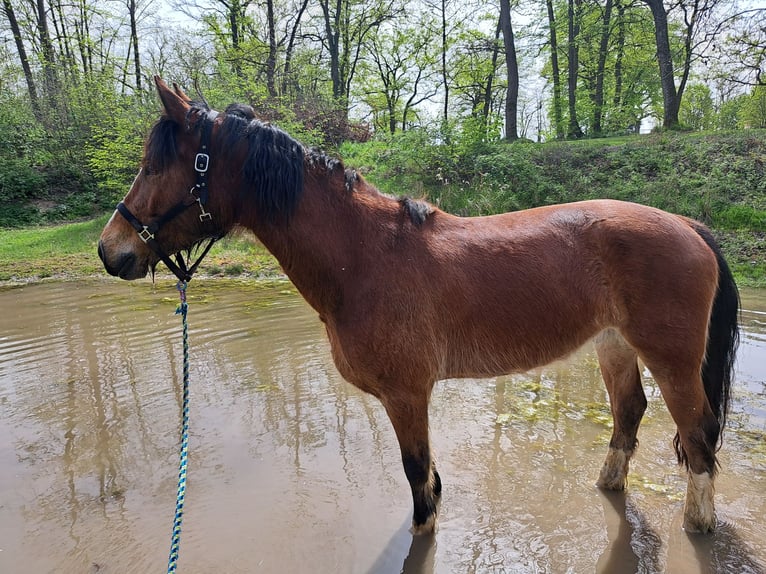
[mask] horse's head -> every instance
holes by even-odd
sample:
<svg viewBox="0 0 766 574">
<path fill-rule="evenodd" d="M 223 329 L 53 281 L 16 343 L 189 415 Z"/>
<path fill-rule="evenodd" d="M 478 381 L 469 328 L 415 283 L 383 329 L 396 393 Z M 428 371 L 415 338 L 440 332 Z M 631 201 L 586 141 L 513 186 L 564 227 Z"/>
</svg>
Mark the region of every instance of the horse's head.
<svg viewBox="0 0 766 574">
<path fill-rule="evenodd" d="M 145 146 L 141 168 L 129 191 L 102 232 L 98 246 L 98 252 L 108 273 L 126 279 L 142 278 L 162 259 L 177 276 L 190 275 L 183 262 L 174 261 L 169 257 L 184 251 L 191 251 L 208 238 L 218 238 L 232 226 L 220 210 L 221 198 L 208 190 L 208 181 L 212 180 L 213 190 L 223 189 L 227 183 L 232 183 L 211 157 L 212 140 L 218 127 L 217 113 L 209 110 L 206 105 L 195 103 L 176 85 L 172 90 L 158 77 L 154 77 L 165 112 L 154 126 Z"/>
<path fill-rule="evenodd" d="M 238 223 L 255 230 L 261 225 L 285 225 L 294 213 L 303 190 L 304 147 L 280 129 L 257 120 L 249 105 L 231 104 L 222 115 L 210 110 L 207 105 L 193 102 L 176 86 L 170 88 L 158 77 L 154 78 L 165 112 L 153 128 L 145 146 L 142 166 L 129 191 L 104 229 L 99 242 L 98 251 L 107 271 L 124 279 L 142 278 L 162 260 L 181 279 L 189 279 L 196 264 L 188 270 L 183 259 L 173 261 L 170 256 L 193 251 L 207 240 L 220 237 Z"/>
</svg>

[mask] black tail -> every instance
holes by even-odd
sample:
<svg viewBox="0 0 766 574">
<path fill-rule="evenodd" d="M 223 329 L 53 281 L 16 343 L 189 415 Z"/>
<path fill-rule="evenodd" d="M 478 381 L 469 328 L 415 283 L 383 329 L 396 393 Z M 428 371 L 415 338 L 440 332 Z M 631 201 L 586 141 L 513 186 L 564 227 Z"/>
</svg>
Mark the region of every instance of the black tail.
<svg viewBox="0 0 766 574">
<path fill-rule="evenodd" d="M 739 342 L 739 329 L 738 324 L 740 305 L 739 293 L 728 265 L 718 245 L 708 228 L 697 222 L 692 221 L 692 226 L 709 247 L 716 255 L 719 275 L 717 292 L 714 300 L 709 323 L 706 356 L 702 369 L 702 379 L 709 404 L 719 423 L 718 429 L 708 429 L 708 440 L 711 447 L 715 449 L 719 448 L 728 413 L 735 358 Z M 681 448 L 678 434 L 674 441 L 679 462 L 687 463 L 686 456 Z"/>
</svg>

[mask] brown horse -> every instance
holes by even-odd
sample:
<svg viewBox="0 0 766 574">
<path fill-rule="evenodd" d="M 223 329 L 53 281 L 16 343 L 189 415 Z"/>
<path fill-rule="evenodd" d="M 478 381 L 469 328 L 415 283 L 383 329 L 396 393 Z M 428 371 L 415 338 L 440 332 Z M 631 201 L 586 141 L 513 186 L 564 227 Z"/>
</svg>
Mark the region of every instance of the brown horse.
<svg viewBox="0 0 766 574">
<path fill-rule="evenodd" d="M 381 400 L 393 424 L 414 501 L 413 532 L 434 532 L 441 485 L 429 444 L 428 405 L 434 382 L 444 378 L 493 376 L 527 370 L 563 357 L 593 338 L 611 404 L 614 425 L 609 450 L 597 484 L 604 489 L 623 490 L 646 402 L 637 359 L 650 368 L 677 427 L 675 449 L 689 476 L 683 526 L 690 531 L 712 531 L 716 522 L 713 499 L 719 441 L 726 416 L 734 357 L 738 340 L 739 295 L 727 265 L 709 231 L 700 223 L 645 206 L 608 200 L 580 202 L 485 217 L 466 218 L 450 215 L 424 202 L 386 197 L 339 161 L 307 149 L 279 129 L 256 120 L 249 106 L 235 105 L 220 115 L 155 78 L 164 111 L 147 140 L 141 171 L 101 235 L 98 251 L 107 271 L 124 279 L 142 278 L 162 259 L 182 279 L 192 276 L 183 259 L 174 262 L 170 256 L 221 236 L 237 225 L 252 230 L 279 261 L 288 276 L 325 324 L 336 366 L 345 379 Z"/>
</svg>

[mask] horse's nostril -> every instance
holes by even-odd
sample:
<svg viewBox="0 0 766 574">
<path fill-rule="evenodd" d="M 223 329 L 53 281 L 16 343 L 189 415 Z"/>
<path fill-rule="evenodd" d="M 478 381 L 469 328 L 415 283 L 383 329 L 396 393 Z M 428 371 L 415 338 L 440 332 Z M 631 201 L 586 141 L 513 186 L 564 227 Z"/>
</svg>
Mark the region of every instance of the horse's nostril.
<svg viewBox="0 0 766 574">
<path fill-rule="evenodd" d="M 104 264 L 105 262 L 105 257 L 103 247 L 103 242 L 99 239 L 97 249 L 98 255 L 100 259 Z"/>
</svg>

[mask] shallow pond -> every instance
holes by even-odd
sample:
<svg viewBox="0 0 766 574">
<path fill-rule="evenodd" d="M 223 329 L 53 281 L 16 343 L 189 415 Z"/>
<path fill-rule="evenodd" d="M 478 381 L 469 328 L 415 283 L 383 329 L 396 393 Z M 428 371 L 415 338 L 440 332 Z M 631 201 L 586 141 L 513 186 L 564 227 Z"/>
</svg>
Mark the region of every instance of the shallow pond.
<svg viewBox="0 0 766 574">
<path fill-rule="evenodd" d="M 249 282 L 196 280 L 190 285 L 191 399 L 190 467 L 179 566 L 180 573 L 221 573 L 572 572 L 766 573 L 766 293 L 744 292 L 743 334 L 733 408 L 720 457 L 722 468 L 716 484 L 720 527 L 713 536 L 689 536 L 681 529 L 685 476 L 676 464 L 671 442 L 675 429 L 651 378 L 644 381 L 650 405 L 639 433 L 641 445 L 631 467 L 627 493 L 606 495 L 593 487 L 610 439 L 610 416 L 594 353 L 587 347 L 567 361 L 532 373 L 486 380 L 449 380 L 437 384 L 431 407 L 432 438 L 445 488 L 436 537 L 411 537 L 411 501 L 392 428 L 380 404 L 343 381 L 334 369 L 321 322 L 287 283 L 265 286 Z M 150 573 L 166 569 L 175 502 L 181 399 L 181 326 L 174 283 L 95 281 L 31 285 L 0 290 L 0 573 Z"/>
</svg>

